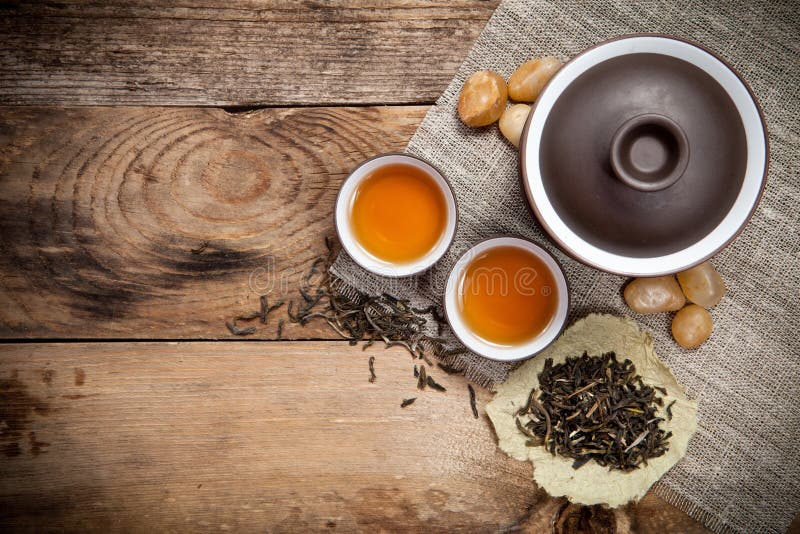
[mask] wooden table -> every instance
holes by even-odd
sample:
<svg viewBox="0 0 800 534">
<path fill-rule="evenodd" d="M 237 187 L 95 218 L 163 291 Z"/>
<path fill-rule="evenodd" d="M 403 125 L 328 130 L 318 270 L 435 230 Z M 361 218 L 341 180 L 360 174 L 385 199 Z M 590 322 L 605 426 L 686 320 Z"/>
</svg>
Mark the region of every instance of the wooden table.
<svg viewBox="0 0 800 534">
<path fill-rule="evenodd" d="M 0 282 L 0 448 L 0 526 L 5 531 L 186 531 L 429 530 L 502 531 L 704 531 L 698 523 L 653 495 L 615 512 L 569 505 L 533 487 L 530 464 L 513 461 L 498 452 L 488 418 L 472 419 L 464 377 L 436 374 L 448 392 L 417 392 L 407 354 L 400 349 L 362 351 L 341 341 L 323 324 L 287 325 L 279 342 L 274 320 L 245 341 L 230 335 L 224 320 L 258 307 L 259 292 L 270 291 L 269 299 L 292 299 L 312 259 L 325 252 L 324 237 L 332 234 L 332 207 L 341 181 L 357 162 L 376 153 L 402 150 L 426 112 L 451 78 L 496 5 L 496 1 L 285 3 L 194 1 L 165 6 L 150 0 L 92 3 L 66 0 L 59 2 L 0 7 Z M 376 356 L 377 382 L 368 382 L 367 357 Z M 414 395 L 417 403 L 401 410 L 400 400 Z M 480 405 L 491 396 L 480 390 Z"/>
</svg>

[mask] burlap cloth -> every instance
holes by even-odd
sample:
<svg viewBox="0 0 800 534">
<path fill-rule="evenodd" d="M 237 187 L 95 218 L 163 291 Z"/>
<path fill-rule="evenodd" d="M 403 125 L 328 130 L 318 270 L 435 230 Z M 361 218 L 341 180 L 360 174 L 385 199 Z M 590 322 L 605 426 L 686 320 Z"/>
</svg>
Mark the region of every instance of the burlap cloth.
<svg viewBox="0 0 800 534">
<path fill-rule="evenodd" d="M 654 334 L 656 349 L 699 404 L 699 427 L 686 457 L 654 488 L 657 493 L 716 531 L 784 532 L 800 506 L 800 299 L 800 184 L 797 170 L 800 157 L 800 88 L 800 7 L 793 1 L 676 2 L 605 0 L 595 2 L 538 0 L 526 2 L 507 0 L 498 7 L 447 90 L 430 110 L 406 150 L 433 162 L 452 182 L 460 207 L 460 223 L 454 246 L 432 271 L 420 277 L 400 281 L 372 277 L 342 254 L 333 267 L 335 275 L 371 295 L 387 291 L 422 304 L 440 303 L 445 280 L 456 258 L 476 241 L 495 234 L 523 235 L 545 245 L 561 261 L 571 285 L 573 300 L 571 321 L 593 311 L 629 314 L 620 295 L 624 278 L 599 272 L 567 257 L 553 245 L 531 216 L 519 187 L 517 151 L 494 128 L 472 130 L 461 124 L 454 109 L 464 80 L 475 70 L 492 69 L 508 77 L 521 62 L 538 56 L 555 55 L 565 60 L 598 41 L 626 33 L 659 32 L 683 37 L 702 43 L 730 62 L 751 85 L 765 112 L 771 151 L 769 181 L 759 208 L 742 235 L 712 260 L 728 284 L 728 295 L 711 312 L 716 326 L 712 338 L 696 351 L 683 350 L 670 338 L 668 314 L 634 317 Z M 504 380 L 510 367 L 468 353 L 453 363 L 466 368 L 468 378 L 485 385 Z"/>
</svg>

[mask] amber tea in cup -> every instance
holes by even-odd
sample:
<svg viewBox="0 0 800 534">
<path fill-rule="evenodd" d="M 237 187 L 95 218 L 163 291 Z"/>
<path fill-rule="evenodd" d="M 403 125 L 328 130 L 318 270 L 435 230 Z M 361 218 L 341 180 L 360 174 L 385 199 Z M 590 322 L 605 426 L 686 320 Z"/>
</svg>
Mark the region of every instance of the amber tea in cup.
<svg viewBox="0 0 800 534">
<path fill-rule="evenodd" d="M 480 242 L 461 257 L 450 274 L 445 292 L 445 311 L 454 333 L 467 348 L 489 358 L 507 361 L 528 357 L 542 350 L 556 338 L 565 323 L 569 304 L 568 289 L 563 271 L 553 257 L 538 245 L 524 239 L 512 237 L 499 237 Z"/>
<path fill-rule="evenodd" d="M 354 235 L 363 248 L 377 258 L 390 262 L 404 263 L 420 259 L 430 252 L 441 239 L 447 223 L 447 208 L 443 193 L 432 177 L 421 168 L 405 163 L 393 163 L 378 168 L 368 175 L 358 186 L 353 197 L 350 216 Z"/>
<path fill-rule="evenodd" d="M 489 342 L 504 345 L 513 345 L 523 343 L 540 335 L 552 321 L 556 313 L 558 296 L 553 275 L 541 259 L 527 250 L 513 246 L 501 246 L 484 251 L 472 260 L 462 276 L 459 294 L 459 304 L 464 320 L 473 332 Z"/>
<path fill-rule="evenodd" d="M 449 184 L 440 172 L 424 160 L 407 154 L 385 154 L 365 161 L 351 173 L 340 190 L 336 208 L 336 225 L 342 245 L 353 260 L 367 270 L 380 275 L 394 277 L 411 275 L 427 269 L 442 256 L 450 244 L 455 233 L 457 212 L 454 194 Z"/>
</svg>

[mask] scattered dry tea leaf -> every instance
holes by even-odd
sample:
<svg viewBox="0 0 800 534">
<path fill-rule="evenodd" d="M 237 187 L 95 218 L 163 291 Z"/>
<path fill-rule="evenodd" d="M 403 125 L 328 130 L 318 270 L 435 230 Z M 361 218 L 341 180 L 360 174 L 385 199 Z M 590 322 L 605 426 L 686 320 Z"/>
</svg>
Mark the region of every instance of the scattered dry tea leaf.
<svg viewBox="0 0 800 534">
<path fill-rule="evenodd" d="M 429 375 L 428 374 L 426 382 L 428 386 L 433 389 L 437 391 L 443 392 L 447 391 L 445 387 L 439 384 Z"/>
<path fill-rule="evenodd" d="M 419 374 L 417 386 L 419 390 L 424 390 L 427 384 L 427 377 L 425 365 L 421 365 L 419 369 Z"/>
<path fill-rule="evenodd" d="M 377 377 L 375 371 L 374 367 L 375 357 L 371 356 L 368 361 L 368 365 L 370 374 L 369 382 L 373 383 L 375 382 Z"/>
<path fill-rule="evenodd" d="M 243 329 L 238 329 L 235 325 L 228 321 L 226 321 L 225 325 L 232 334 L 242 336 L 249 335 L 255 333 L 256 329 L 255 327 L 251 327 Z"/>
<path fill-rule="evenodd" d="M 468 383 L 468 390 L 470 398 L 470 404 L 471 410 L 475 419 L 479 419 L 479 415 L 476 402 L 476 394 L 474 389 L 472 385 Z"/>
</svg>

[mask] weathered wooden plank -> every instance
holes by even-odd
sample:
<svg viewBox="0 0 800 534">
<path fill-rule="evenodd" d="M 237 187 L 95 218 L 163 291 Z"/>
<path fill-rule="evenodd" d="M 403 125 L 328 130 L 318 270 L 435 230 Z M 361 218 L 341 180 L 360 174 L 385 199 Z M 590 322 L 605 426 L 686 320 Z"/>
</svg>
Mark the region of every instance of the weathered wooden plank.
<svg viewBox="0 0 800 534">
<path fill-rule="evenodd" d="M 66 0 L 58 2 L 6 3 L 0 6 L 0 104 L 247 106 L 257 105 L 431 103 L 441 94 L 496 6 L 497 0 L 462 0 L 455 2 L 349 0 L 342 2 L 280 2 L 197 0 L 177 4 L 143 0 L 114 0 L 100 3 Z"/>
<path fill-rule="evenodd" d="M 290 108 L 231 114 L 218 109 L 152 108 L 0 108 L 0 338 L 217 338 L 230 336 L 223 322 L 234 315 L 258 309 L 259 294 L 268 293 L 271 300 L 298 298 L 298 288 L 313 259 L 325 253 L 324 236 L 333 234 L 333 207 L 340 182 L 358 162 L 377 153 L 402 150 L 424 115 L 426 107 Z M 325 327 L 293 328 L 287 324 L 286 337 L 336 337 Z M 256 337 L 274 338 L 277 326 L 275 321 L 257 331 Z"/>
<path fill-rule="evenodd" d="M 368 382 L 367 354 L 340 342 L 260 343 L 140 343 L 0 344 L 0 443 L 4 454 L 0 466 L 0 526 L 5 531 L 157 532 L 362 530 L 367 531 L 544 531 L 574 532 L 587 527 L 616 527 L 616 532 L 702 532 L 698 524 L 654 496 L 616 512 L 577 508 L 534 488 L 529 464 L 511 460 L 496 449 L 495 438 L 482 408 L 478 421 L 471 416 L 464 378 L 435 373 L 447 392 L 417 391 L 409 357 L 402 349 L 375 350 L 377 382 Z M 415 404 L 401 410 L 401 399 L 417 396 Z M 488 400 L 489 392 L 478 390 L 481 407 Z"/>
</svg>

